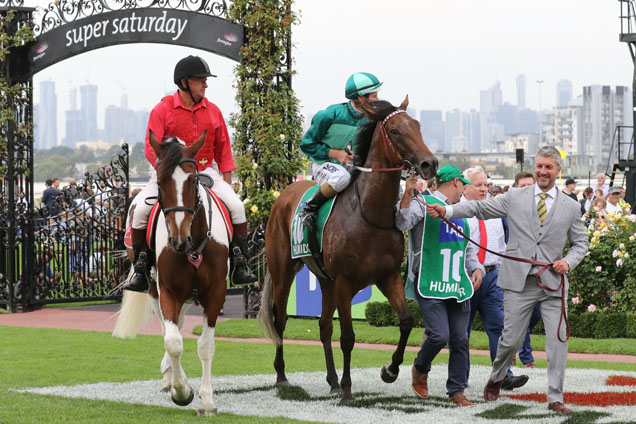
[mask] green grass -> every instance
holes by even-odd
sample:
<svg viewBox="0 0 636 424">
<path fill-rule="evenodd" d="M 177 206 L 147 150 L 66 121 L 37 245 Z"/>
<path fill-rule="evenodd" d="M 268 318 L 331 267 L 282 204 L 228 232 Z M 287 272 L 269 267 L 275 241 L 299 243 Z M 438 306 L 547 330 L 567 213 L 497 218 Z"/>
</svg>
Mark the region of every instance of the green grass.
<svg viewBox="0 0 636 424">
<path fill-rule="evenodd" d="M 636 355 L 636 344 L 633 339 L 601 339 L 571 338 L 568 343 L 569 352 L 614 354 Z M 354 328 L 357 342 L 372 343 L 397 344 L 399 337 L 399 329 L 395 327 L 374 327 L 363 321 L 355 321 Z M 258 320 L 233 319 L 217 323 L 215 336 L 242 338 L 263 337 Z M 284 334 L 285 338 L 295 340 L 319 340 L 319 328 L 317 319 L 289 319 Z M 472 331 L 470 341 L 470 347 L 474 349 L 489 350 L 488 339 L 486 332 Z M 408 342 L 408 346 L 420 346 L 424 329 L 416 328 L 411 332 Z M 535 350 L 545 350 L 545 335 L 532 335 L 532 345 Z M 339 340 L 340 336 L 339 324 L 335 320 L 332 340 Z M 201 327 L 197 326 L 194 332 L 200 335 Z"/>
<path fill-rule="evenodd" d="M 133 340 L 113 339 L 109 333 L 71 330 L 0 326 L 0 423 L 146 423 L 200 423 L 203 418 L 197 418 L 192 410 L 128 404 L 126 403 L 56 397 L 13 392 L 8 389 L 104 382 L 123 382 L 137 380 L 160 379 L 159 365 L 163 354 L 163 339 L 159 336 L 138 336 Z M 215 357 L 212 368 L 213 375 L 255 374 L 264 373 L 272 375 L 272 386 L 275 378 L 272 364 L 274 357 L 274 345 L 223 341 L 217 341 Z M 303 346 L 287 344 L 285 348 L 285 358 L 288 372 L 309 371 L 325 371 L 322 346 Z M 380 367 L 390 361 L 391 351 L 355 349 L 352 356 L 352 368 Z M 196 339 L 184 339 L 183 368 L 190 377 L 200 377 L 201 365 L 196 352 Z M 222 414 L 213 418 L 215 423 L 292 423 L 305 422 L 282 418 L 239 417 L 231 414 Z M 633 370 L 633 364 L 607 363 L 603 364 L 569 361 L 567 367 Z M 471 357 L 472 364 L 489 365 L 490 359 L 482 354 Z M 334 349 L 334 360 L 339 368 L 342 363 L 341 349 Z M 405 364 L 412 363 L 417 352 L 406 351 Z M 440 354 L 434 363 L 447 363 L 448 354 Z M 547 362 L 539 360 L 536 365 L 545 367 Z"/>
</svg>

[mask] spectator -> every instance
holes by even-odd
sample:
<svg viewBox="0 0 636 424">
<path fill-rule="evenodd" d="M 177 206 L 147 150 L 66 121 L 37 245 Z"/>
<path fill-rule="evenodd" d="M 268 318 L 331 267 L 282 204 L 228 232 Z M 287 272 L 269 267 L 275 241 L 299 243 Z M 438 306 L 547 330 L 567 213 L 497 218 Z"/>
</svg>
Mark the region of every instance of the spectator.
<svg viewBox="0 0 636 424">
<path fill-rule="evenodd" d="M 574 191 L 575 191 L 576 187 L 576 181 L 572 178 L 568 178 L 566 181 L 565 186 L 562 192 L 574 200 L 578 202 L 578 200 L 577 196 Z"/>
<path fill-rule="evenodd" d="M 514 188 L 521 188 L 535 183 L 535 179 L 532 173 L 523 171 L 518 173 L 515 177 L 515 181 L 513 185 Z"/>
<path fill-rule="evenodd" d="M 436 191 L 437 187 L 436 179 L 434 178 L 433 178 L 426 181 L 426 188 L 422 191 L 422 195 L 431 195 Z"/>
<path fill-rule="evenodd" d="M 598 173 L 597 178 L 597 184 L 596 189 L 600 189 L 602 193 L 602 195 L 597 197 L 605 197 L 608 195 L 609 189 L 608 185 L 606 184 L 605 183 L 606 178 L 604 173 Z"/>
<path fill-rule="evenodd" d="M 583 199 L 580 201 L 581 205 L 581 212 L 583 216 L 587 213 L 591 206 L 592 202 L 595 198 L 594 193 L 592 187 L 586 187 L 583 193 Z"/>
<path fill-rule="evenodd" d="M 602 189 L 596 189 L 595 188 L 594 193 L 595 198 L 605 198 L 605 196 Z"/>
<path fill-rule="evenodd" d="M 58 199 L 61 194 L 59 190 L 55 188 L 53 180 L 47 179 L 45 182 L 46 188 L 43 193 L 41 203 L 44 208 L 43 213 L 44 216 L 48 216 L 55 215 L 59 212 L 59 208 Z M 59 179 L 55 179 L 57 182 L 59 187 Z"/>
<path fill-rule="evenodd" d="M 606 210 L 608 214 L 613 214 L 622 213 L 622 208 L 619 202 L 620 198 L 620 191 L 618 187 L 614 186 L 609 189 L 609 194 L 607 198 Z"/>
<path fill-rule="evenodd" d="M 504 192 L 501 186 L 494 186 L 492 190 L 491 197 L 495 197 L 504 193 Z"/>
<path fill-rule="evenodd" d="M 426 188 L 425 181 L 421 179 L 418 178 L 416 186 L 416 194 L 422 194 Z"/>
</svg>

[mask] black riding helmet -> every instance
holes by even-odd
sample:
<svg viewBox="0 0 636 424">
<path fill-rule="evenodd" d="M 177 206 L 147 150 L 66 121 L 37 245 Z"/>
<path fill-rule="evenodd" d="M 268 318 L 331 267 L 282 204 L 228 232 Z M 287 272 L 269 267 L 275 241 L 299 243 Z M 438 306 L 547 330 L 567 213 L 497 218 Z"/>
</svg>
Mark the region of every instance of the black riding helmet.
<svg viewBox="0 0 636 424">
<path fill-rule="evenodd" d="M 195 77 L 216 77 L 216 75 L 211 74 L 208 64 L 201 58 L 197 56 L 190 55 L 180 60 L 176 65 L 174 71 L 174 83 L 181 89 L 190 93 L 190 88 L 188 82 L 188 78 Z M 181 86 L 181 79 L 185 80 L 185 86 Z"/>
</svg>

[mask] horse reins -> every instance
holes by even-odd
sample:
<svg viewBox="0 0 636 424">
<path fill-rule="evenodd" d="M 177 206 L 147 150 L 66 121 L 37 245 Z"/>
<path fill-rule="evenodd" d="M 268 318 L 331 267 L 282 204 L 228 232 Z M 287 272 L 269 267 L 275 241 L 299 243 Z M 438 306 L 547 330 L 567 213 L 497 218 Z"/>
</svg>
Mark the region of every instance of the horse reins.
<svg viewBox="0 0 636 424">
<path fill-rule="evenodd" d="M 408 161 L 404 160 L 394 147 L 390 139 L 386 130 L 385 125 L 388 121 L 388 120 L 397 115 L 402 113 L 406 113 L 406 111 L 401 109 L 397 109 L 386 116 L 380 124 L 379 122 L 385 152 L 385 156 L 390 162 L 401 161 L 403 166 L 391 168 L 367 168 L 353 165 L 354 168 L 362 172 L 370 173 L 375 172 L 391 172 L 413 169 L 413 166 Z"/>
<path fill-rule="evenodd" d="M 526 263 L 542 267 L 535 276 L 537 284 L 540 288 L 553 292 L 561 289 L 561 312 L 559 322 L 557 329 L 557 337 L 560 342 L 567 342 L 570 337 L 570 328 L 566 313 L 565 286 L 565 278 L 564 274 L 561 274 L 561 281 L 558 287 L 553 289 L 541 283 L 540 276 L 555 263 L 547 263 L 524 258 L 515 257 L 493 251 L 481 245 L 470 238 L 464 232 L 448 219 L 444 215 L 439 218 L 455 231 L 470 242 L 482 249 L 497 256 L 514 261 Z M 560 330 L 562 322 L 565 322 L 566 330 L 566 339 L 562 341 L 560 334 Z M 417 197 L 415 199 L 426 208 L 426 203 L 421 200 Z"/>
</svg>

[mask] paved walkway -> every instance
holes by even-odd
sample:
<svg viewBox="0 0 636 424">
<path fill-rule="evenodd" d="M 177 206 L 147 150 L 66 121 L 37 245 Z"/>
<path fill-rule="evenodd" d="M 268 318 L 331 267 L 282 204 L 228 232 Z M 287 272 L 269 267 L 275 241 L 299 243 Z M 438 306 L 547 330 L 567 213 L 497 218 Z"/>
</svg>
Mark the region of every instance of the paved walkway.
<svg viewBox="0 0 636 424">
<path fill-rule="evenodd" d="M 98 307 L 68 308 L 47 308 L 37 311 L 25 313 L 5 314 L 0 314 L 0 325 L 30 327 L 67 329 L 112 332 L 116 321 L 116 310 L 119 305 L 100 305 L 102 310 Z M 572 360 L 607 362 L 636 363 L 636 356 L 626 355 L 604 354 L 569 353 L 567 359 Z M 185 317 L 185 321 L 182 331 L 183 337 L 194 338 L 199 337 L 191 332 L 195 326 L 202 324 L 202 318 L 200 314 L 195 315 L 188 313 Z M 161 328 L 158 318 L 152 315 L 151 323 L 138 334 L 161 335 Z M 395 350 L 395 345 L 381 344 L 357 343 L 354 348 L 388 350 Z M 216 337 L 216 340 L 256 343 L 270 343 L 269 340 L 258 338 L 234 338 Z M 320 345 L 320 341 L 300 340 L 285 340 L 285 344 L 310 345 Z M 534 351 L 533 354 L 536 359 L 547 359 L 544 351 Z M 489 355 L 489 351 L 471 349 L 470 353 L 474 355 Z M 219 321 L 223 321 L 233 317 L 234 313 L 230 312 L 227 317 L 219 317 Z M 415 346 L 407 346 L 407 350 L 412 351 L 420 350 Z M 339 342 L 334 342 L 335 347 L 339 346 Z M 226 301 L 226 310 L 230 306 Z M 229 310 L 235 310 L 231 306 Z"/>
</svg>

